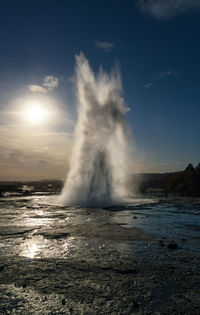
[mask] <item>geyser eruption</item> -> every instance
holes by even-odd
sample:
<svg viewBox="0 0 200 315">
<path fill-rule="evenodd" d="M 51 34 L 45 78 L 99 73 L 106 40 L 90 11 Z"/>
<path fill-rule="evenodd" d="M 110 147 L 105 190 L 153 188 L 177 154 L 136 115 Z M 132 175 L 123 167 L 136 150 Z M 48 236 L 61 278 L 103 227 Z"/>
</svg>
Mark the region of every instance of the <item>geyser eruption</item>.
<svg viewBox="0 0 200 315">
<path fill-rule="evenodd" d="M 78 120 L 75 132 L 75 140 L 71 158 L 69 171 L 61 197 L 62 204 L 74 204 L 84 206 L 104 206 L 122 202 L 127 195 L 126 186 L 127 176 L 130 171 L 129 155 L 130 147 L 128 132 L 125 120 L 125 114 L 127 109 L 121 96 L 122 89 L 119 71 L 113 71 L 110 75 L 106 73 L 100 68 L 99 74 L 95 76 L 91 69 L 87 59 L 81 54 L 75 58 L 77 63 L 76 69 L 77 81 Z"/>
</svg>

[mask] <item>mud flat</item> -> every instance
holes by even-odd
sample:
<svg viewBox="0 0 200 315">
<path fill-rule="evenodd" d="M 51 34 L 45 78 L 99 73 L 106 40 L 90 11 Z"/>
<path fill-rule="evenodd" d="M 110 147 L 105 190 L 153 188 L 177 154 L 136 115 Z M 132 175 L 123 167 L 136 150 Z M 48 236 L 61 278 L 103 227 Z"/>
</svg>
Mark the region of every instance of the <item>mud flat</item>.
<svg viewBox="0 0 200 315">
<path fill-rule="evenodd" d="M 44 202 L 46 197 L 36 198 L 21 198 L 1 199 L 0 248 L 0 314 L 199 314 L 200 306 L 200 257 L 199 242 L 200 238 L 199 223 L 199 205 L 187 205 L 170 201 L 140 204 L 112 209 L 87 209 L 68 207 L 57 207 Z M 163 219 L 159 218 L 162 213 Z"/>
</svg>

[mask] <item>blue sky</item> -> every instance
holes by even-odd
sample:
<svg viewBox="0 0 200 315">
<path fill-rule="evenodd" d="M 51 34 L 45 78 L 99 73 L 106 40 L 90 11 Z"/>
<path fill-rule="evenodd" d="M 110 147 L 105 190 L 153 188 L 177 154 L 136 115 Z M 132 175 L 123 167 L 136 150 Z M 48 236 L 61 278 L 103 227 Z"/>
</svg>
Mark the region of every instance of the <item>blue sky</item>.
<svg viewBox="0 0 200 315">
<path fill-rule="evenodd" d="M 0 59 L 0 179 L 19 179 L 64 178 L 72 144 L 72 134 L 76 119 L 76 103 L 73 82 L 75 56 L 82 50 L 96 73 L 101 65 L 109 72 L 117 61 L 120 65 L 123 84 L 123 96 L 127 105 L 132 110 L 127 113 L 127 120 L 133 136 L 135 171 L 146 172 L 163 172 L 183 169 L 190 162 L 196 165 L 200 158 L 199 140 L 200 136 L 199 119 L 200 81 L 199 77 L 200 69 L 200 0 L 140 0 L 90 1 L 38 0 L 20 1 L 0 0 L 0 40 L 1 44 Z M 35 98 L 47 106 L 54 114 L 47 124 L 29 124 L 23 118 L 22 105 Z"/>
</svg>

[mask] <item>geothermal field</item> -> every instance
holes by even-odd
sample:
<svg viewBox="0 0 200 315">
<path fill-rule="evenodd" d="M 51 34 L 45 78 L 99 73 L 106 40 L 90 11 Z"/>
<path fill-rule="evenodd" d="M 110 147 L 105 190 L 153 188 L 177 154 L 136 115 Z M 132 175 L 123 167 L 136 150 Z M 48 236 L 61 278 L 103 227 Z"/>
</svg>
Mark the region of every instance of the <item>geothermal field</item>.
<svg viewBox="0 0 200 315">
<path fill-rule="evenodd" d="M 78 123 L 75 129 L 74 144 L 68 174 L 63 187 L 49 183 L 25 183 L 13 184 L 13 188 L 1 193 L 0 208 L 0 314 L 92 314 L 200 314 L 200 200 L 196 198 L 168 197 L 164 195 L 138 195 L 136 183 L 128 187 L 128 179 L 133 161 L 130 132 L 126 124 L 125 115 L 127 110 L 121 95 L 121 79 L 117 69 L 109 75 L 101 69 L 97 76 L 93 73 L 86 58 L 81 53 L 77 58 L 76 74 L 77 82 Z"/>
<path fill-rule="evenodd" d="M 1 297 L 0 314 L 198 314 L 200 307 L 199 293 L 200 287 L 200 244 L 199 240 L 200 232 L 198 221 L 200 213 L 200 200 L 189 200 L 181 199 L 171 200 L 151 198 L 136 198 L 132 203 L 105 208 L 89 208 L 77 206 L 59 206 L 54 203 L 57 196 L 44 195 L 45 189 L 40 195 L 34 194 L 28 196 L 6 197 L 0 199 L 1 211 L 0 220 L 0 293 Z"/>
</svg>

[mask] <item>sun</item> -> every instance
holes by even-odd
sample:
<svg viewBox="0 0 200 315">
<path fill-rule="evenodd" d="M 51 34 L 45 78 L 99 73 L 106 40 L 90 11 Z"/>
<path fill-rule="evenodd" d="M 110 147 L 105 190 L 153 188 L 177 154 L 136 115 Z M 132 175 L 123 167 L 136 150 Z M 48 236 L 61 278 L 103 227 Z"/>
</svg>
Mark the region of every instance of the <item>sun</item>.
<svg viewBox="0 0 200 315">
<path fill-rule="evenodd" d="M 32 124 L 39 124 L 43 123 L 47 120 L 48 120 L 50 112 L 49 111 L 45 106 L 45 104 L 43 104 L 39 101 L 30 101 L 29 103 L 28 101 L 24 108 L 23 113 L 23 118 L 27 121 Z"/>
</svg>

